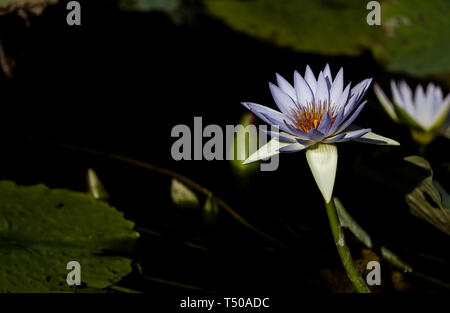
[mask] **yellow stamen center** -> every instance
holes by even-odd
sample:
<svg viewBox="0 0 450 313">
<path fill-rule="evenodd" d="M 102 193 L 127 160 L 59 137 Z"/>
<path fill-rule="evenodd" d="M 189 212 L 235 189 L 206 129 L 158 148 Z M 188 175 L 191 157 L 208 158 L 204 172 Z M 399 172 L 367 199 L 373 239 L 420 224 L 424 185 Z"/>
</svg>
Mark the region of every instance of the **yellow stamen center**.
<svg viewBox="0 0 450 313">
<path fill-rule="evenodd" d="M 309 103 L 305 106 L 297 105 L 295 109 L 292 110 L 291 119 L 294 125 L 294 127 L 307 133 L 313 129 L 316 129 L 320 124 L 326 112 L 328 114 L 332 123 L 335 121 L 337 113 L 334 109 L 325 102 L 320 102 L 316 103 Z"/>
</svg>

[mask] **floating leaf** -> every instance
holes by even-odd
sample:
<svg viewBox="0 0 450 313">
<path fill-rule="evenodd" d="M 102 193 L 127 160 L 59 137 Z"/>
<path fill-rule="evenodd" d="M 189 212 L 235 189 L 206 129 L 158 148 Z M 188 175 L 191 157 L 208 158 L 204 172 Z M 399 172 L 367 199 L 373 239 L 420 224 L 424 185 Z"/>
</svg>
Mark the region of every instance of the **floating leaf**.
<svg viewBox="0 0 450 313">
<path fill-rule="evenodd" d="M 170 13 L 174 11 L 179 7 L 181 0 L 119 0 L 119 8 L 123 10 L 134 11 L 153 11 L 151 10 L 163 11 L 167 13 Z"/>
<path fill-rule="evenodd" d="M 200 204 L 198 198 L 194 192 L 193 192 L 186 186 L 176 179 L 172 179 L 170 194 L 173 201 L 177 206 L 184 208 L 198 208 Z"/>
<path fill-rule="evenodd" d="M 369 26 L 366 19 L 370 11 L 366 8 L 367 2 L 356 0 L 323 0 L 319 1 L 301 0 L 253 0 L 249 1 L 235 0 L 204 0 L 205 6 L 210 15 L 220 19 L 234 29 L 280 46 L 293 48 L 298 51 L 319 53 L 326 55 L 359 55 L 365 50 L 371 50 L 377 59 L 387 66 L 389 71 L 400 71 L 416 76 L 425 76 L 432 75 L 449 83 L 450 61 L 448 54 L 450 47 L 450 20 L 448 16 L 450 12 L 450 2 L 446 0 L 425 1 L 421 0 L 411 0 L 381 1 L 381 26 Z"/>
<path fill-rule="evenodd" d="M 424 0 L 397 0 L 395 1 L 384 1 L 382 4 L 382 25 L 386 32 L 386 38 L 383 44 L 371 46 L 375 55 L 387 61 L 389 70 L 394 71 L 402 71 L 416 76 L 435 75 L 444 75 L 450 73 L 450 59 L 447 52 L 450 51 L 450 19 L 448 18 L 450 11 L 450 2 L 446 0 L 422 1 Z"/>
<path fill-rule="evenodd" d="M 120 254 L 132 248 L 139 234 L 133 231 L 134 223 L 125 219 L 122 213 L 105 203 L 94 199 L 87 194 L 61 189 L 50 189 L 43 184 L 27 187 L 18 186 L 12 181 L 0 181 L 0 292 L 71 292 L 75 288 L 67 286 L 66 279 L 69 270 L 65 268 L 70 261 L 78 261 L 81 266 L 81 282 L 88 288 L 101 289 L 112 285 L 131 272 L 131 260 Z"/>
<path fill-rule="evenodd" d="M 383 34 L 381 27 L 369 26 L 365 20 L 369 12 L 366 8 L 366 3 L 359 0 L 324 0 L 320 1 L 300 0 L 253 0 L 249 1 L 235 0 L 204 0 L 205 6 L 211 15 L 224 20 L 228 25 L 237 30 L 273 43 L 303 51 L 317 52 L 329 55 L 343 54 L 352 55 L 358 55 L 367 47 L 377 41 Z"/>
</svg>

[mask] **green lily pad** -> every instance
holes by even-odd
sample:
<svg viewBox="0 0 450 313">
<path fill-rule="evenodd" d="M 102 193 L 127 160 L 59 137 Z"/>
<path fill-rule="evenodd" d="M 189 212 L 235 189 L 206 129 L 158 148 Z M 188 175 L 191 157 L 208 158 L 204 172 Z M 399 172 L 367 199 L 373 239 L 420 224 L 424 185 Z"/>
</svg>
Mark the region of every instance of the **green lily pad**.
<svg viewBox="0 0 450 313">
<path fill-rule="evenodd" d="M 131 272 L 131 260 L 121 255 L 123 252 L 131 250 L 139 234 L 133 231 L 134 223 L 125 219 L 122 213 L 105 203 L 97 200 L 86 194 L 62 189 L 50 189 L 43 184 L 27 187 L 17 186 L 13 181 L 0 181 L 0 292 L 71 292 L 76 288 L 67 285 L 66 278 L 70 270 L 66 270 L 67 262 L 78 261 L 81 267 L 81 283 L 88 288 L 101 289 L 112 285 Z"/>
<path fill-rule="evenodd" d="M 249 1 L 233 0 L 220 1 L 216 0 L 204 0 L 205 6 L 210 14 L 225 21 L 228 25 L 237 30 L 281 46 L 291 47 L 296 50 L 316 52 L 331 55 L 341 54 L 358 55 L 367 47 L 377 41 L 383 34 L 382 27 L 369 26 L 366 21 L 367 15 L 370 11 L 366 9 L 366 3 L 359 0 L 324 0 L 320 1 L 300 0 L 253 0 Z"/>
<path fill-rule="evenodd" d="M 208 13 L 212 16 L 222 20 L 233 29 L 277 45 L 291 48 L 298 51 L 319 53 L 326 55 L 359 55 L 365 50 L 371 50 L 377 59 L 391 71 L 404 72 L 414 76 L 422 77 L 431 75 L 443 81 L 449 81 L 450 61 L 448 54 L 450 47 L 450 20 L 448 16 L 450 12 L 450 2 L 446 0 L 427 1 L 413 0 L 381 1 L 381 26 L 367 24 L 366 18 L 371 11 L 366 8 L 367 2 L 356 0 L 323 0 L 319 1 L 301 0 L 253 0 L 249 1 L 233 0 L 203 0 Z"/>
<path fill-rule="evenodd" d="M 181 0 L 120 0 L 118 3 L 120 9 L 130 11 L 153 11 L 151 10 L 163 11 L 167 13 L 171 13 L 179 7 Z"/>
<path fill-rule="evenodd" d="M 382 25 L 386 32 L 386 39 L 381 46 L 372 45 L 375 55 L 388 61 L 388 69 L 392 71 L 402 71 L 416 76 L 439 75 L 449 74 L 450 70 L 450 59 L 447 54 L 450 49 L 450 20 L 448 17 L 450 13 L 450 2 L 446 0 L 425 1 L 419 0 L 398 0 L 394 1 L 384 1 L 382 4 Z"/>
</svg>

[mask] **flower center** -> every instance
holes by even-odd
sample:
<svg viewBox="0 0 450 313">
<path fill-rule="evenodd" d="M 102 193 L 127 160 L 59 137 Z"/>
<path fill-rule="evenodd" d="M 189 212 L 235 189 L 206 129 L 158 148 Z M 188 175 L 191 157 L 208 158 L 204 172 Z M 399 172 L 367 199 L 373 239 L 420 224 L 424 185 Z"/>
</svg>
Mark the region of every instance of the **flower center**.
<svg viewBox="0 0 450 313">
<path fill-rule="evenodd" d="M 314 103 L 309 103 L 305 106 L 299 105 L 297 104 L 295 109 L 292 109 L 291 114 L 291 120 L 294 125 L 294 127 L 307 133 L 313 129 L 316 129 L 320 124 L 325 113 L 329 114 L 332 124 L 336 117 L 336 115 L 333 109 L 325 102 L 321 103 L 321 102 L 316 103 L 312 102 Z"/>
</svg>

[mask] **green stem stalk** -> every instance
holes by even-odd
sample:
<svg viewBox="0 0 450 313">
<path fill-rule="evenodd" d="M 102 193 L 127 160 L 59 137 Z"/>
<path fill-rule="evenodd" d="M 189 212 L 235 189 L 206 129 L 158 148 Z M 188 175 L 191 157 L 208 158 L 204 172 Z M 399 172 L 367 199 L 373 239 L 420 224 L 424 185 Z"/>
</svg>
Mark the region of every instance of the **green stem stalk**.
<svg viewBox="0 0 450 313">
<path fill-rule="evenodd" d="M 427 144 L 419 144 L 419 154 L 424 157 L 425 157 L 426 150 L 427 146 Z"/>
<path fill-rule="evenodd" d="M 371 293 L 360 273 L 357 267 L 352 258 L 349 248 L 346 244 L 343 231 L 341 227 L 336 208 L 332 198 L 328 203 L 325 204 L 327 213 L 329 220 L 330 225 L 337 249 L 341 259 L 343 265 L 349 278 L 358 292 L 361 293 Z"/>
</svg>

